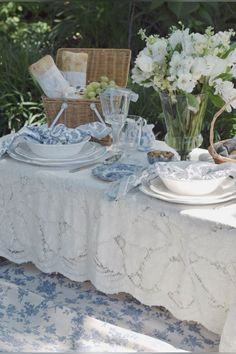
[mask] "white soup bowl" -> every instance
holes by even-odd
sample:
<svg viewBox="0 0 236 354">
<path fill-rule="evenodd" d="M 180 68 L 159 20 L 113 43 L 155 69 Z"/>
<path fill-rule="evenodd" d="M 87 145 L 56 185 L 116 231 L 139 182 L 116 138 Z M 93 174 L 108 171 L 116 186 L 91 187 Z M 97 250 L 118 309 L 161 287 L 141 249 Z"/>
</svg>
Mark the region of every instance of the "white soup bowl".
<svg viewBox="0 0 236 354">
<path fill-rule="evenodd" d="M 224 181 L 227 177 L 226 176 L 212 179 L 194 179 L 188 180 L 184 179 L 184 180 L 173 179 L 165 177 L 160 176 L 161 179 L 165 186 L 171 191 L 175 193 L 180 195 L 193 196 L 199 196 L 208 194 L 214 192 Z"/>
<path fill-rule="evenodd" d="M 90 140 L 90 136 L 86 136 L 81 142 L 72 144 L 55 144 L 57 145 L 49 144 L 42 144 L 27 140 L 27 144 L 33 153 L 40 157 L 47 159 L 65 159 L 74 156 L 78 155 L 86 143 Z"/>
</svg>

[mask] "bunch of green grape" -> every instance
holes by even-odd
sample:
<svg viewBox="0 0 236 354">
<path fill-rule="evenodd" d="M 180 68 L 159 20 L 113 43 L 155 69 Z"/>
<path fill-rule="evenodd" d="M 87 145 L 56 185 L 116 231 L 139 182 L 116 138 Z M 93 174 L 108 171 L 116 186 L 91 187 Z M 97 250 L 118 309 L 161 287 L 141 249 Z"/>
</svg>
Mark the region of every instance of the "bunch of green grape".
<svg viewBox="0 0 236 354">
<path fill-rule="evenodd" d="M 99 96 L 100 92 L 108 87 L 116 87 L 116 85 L 115 81 L 111 80 L 109 80 L 109 78 L 105 76 L 101 76 L 99 80 L 100 81 L 95 81 L 88 84 L 85 89 L 83 97 L 85 99 L 97 99 Z"/>
</svg>

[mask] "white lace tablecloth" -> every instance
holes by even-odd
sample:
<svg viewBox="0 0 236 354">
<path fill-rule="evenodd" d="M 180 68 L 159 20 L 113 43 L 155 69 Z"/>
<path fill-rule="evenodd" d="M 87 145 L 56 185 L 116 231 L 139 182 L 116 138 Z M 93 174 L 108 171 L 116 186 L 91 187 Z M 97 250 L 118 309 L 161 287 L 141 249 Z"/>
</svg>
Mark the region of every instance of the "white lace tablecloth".
<svg viewBox="0 0 236 354">
<path fill-rule="evenodd" d="M 66 170 L 35 166 L 17 162 L 10 158 L 0 160 L 0 255 L 18 263 L 32 261 L 42 272 L 59 272 L 76 281 L 90 280 L 100 290 L 107 293 L 128 292 L 144 304 L 165 306 L 179 319 L 197 321 L 214 332 L 221 334 L 229 310 L 236 302 L 236 203 L 232 202 L 210 206 L 196 206 L 172 204 L 146 196 L 136 189 L 128 194 L 125 199 L 114 202 L 108 201 L 104 194 L 108 184 L 93 177 L 89 168 L 73 174 Z"/>
</svg>

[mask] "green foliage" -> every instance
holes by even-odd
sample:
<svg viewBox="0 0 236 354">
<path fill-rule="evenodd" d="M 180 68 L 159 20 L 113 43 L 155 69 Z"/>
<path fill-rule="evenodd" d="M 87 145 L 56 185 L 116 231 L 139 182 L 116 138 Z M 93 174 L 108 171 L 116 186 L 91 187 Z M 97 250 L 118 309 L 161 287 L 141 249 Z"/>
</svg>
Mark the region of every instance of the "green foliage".
<svg viewBox="0 0 236 354">
<path fill-rule="evenodd" d="M 9 2 L 0 5 L 0 33 L 1 37 L 0 46 L 0 93 L 0 136 L 12 131 L 18 131 L 24 124 L 29 124 L 41 123 L 45 118 L 43 111 L 41 100 L 41 92 L 35 84 L 29 74 L 28 67 L 41 57 L 48 43 L 47 38 L 50 28 L 46 22 L 42 21 L 38 21 L 37 17 L 30 22 L 25 19 L 31 12 L 39 9 L 36 4 L 32 5 L 28 4 L 26 8 L 17 3 Z"/>
<path fill-rule="evenodd" d="M 224 112 L 218 119 L 214 127 L 214 138 L 215 142 L 220 140 L 224 140 L 235 136 L 236 134 L 236 112 L 234 111 L 233 111 L 229 113 L 228 112 Z M 203 123 L 203 127 L 202 132 L 204 141 L 203 142 L 203 146 L 208 148 L 209 144 L 209 133 L 210 127 L 213 117 L 218 110 L 223 106 L 223 103 L 220 107 L 216 108 L 216 106 L 210 101 L 208 105 L 205 119 Z"/>
<path fill-rule="evenodd" d="M 32 43 L 28 46 L 25 47 L 15 43 L 7 43 L 3 40 L 0 44 L 0 74 L 1 78 L 0 83 L 0 108 L 0 135 L 3 135 L 10 131 L 16 131 L 26 124 L 40 122 L 45 119 L 40 98 L 41 93 L 29 74 L 28 67 L 41 56 L 40 51 L 38 46 L 33 47 Z"/>
<path fill-rule="evenodd" d="M 130 4 L 130 0 L 114 1 L 102 0 L 96 1 L 92 0 L 80 1 L 67 1 L 65 2 L 53 0 L 50 5 L 50 9 L 54 14 L 54 25 L 50 37 L 51 42 L 55 43 L 57 47 L 79 46 L 94 47 L 127 47 L 129 10 Z"/>
<path fill-rule="evenodd" d="M 226 1 L 222 2 L 202 1 L 198 2 L 192 1 L 187 2 L 185 1 L 166 1 L 150 0 L 150 9 L 158 10 L 159 14 L 157 12 L 153 15 L 158 23 L 162 30 L 161 35 L 163 35 L 167 33 L 170 26 L 175 25 L 180 21 L 187 27 L 194 31 L 203 32 L 207 26 L 212 26 L 216 31 L 225 30 L 231 28 L 236 28 L 235 19 L 236 3 Z M 153 23 L 150 23 L 149 30 L 152 32 L 157 30 L 156 25 L 153 20 Z"/>
<path fill-rule="evenodd" d="M 50 31 L 50 27 L 48 23 L 44 21 L 40 21 L 40 17 L 35 20 L 32 17 L 31 21 L 26 20 L 28 16 L 31 16 L 31 12 L 36 12 L 39 8 L 36 3 L 35 6 L 21 6 L 19 3 L 9 2 L 8 3 L 0 5 L 0 36 L 11 43 L 18 43 L 22 47 L 27 47 L 31 45 L 35 46 L 36 45 L 45 46 L 47 43 L 47 36 Z"/>
<path fill-rule="evenodd" d="M 57 49 L 61 47 L 90 47 L 131 48 L 133 56 L 131 66 L 136 55 L 143 47 L 143 43 L 137 33 L 141 28 L 145 28 L 148 34 L 157 33 L 163 36 L 167 34 L 171 26 L 177 26 L 179 21 L 192 30 L 202 32 L 210 25 L 214 27 L 216 31 L 232 28 L 236 29 L 236 3 L 230 2 L 193 2 L 154 0 L 123 0 L 119 1 L 103 0 L 54 0 L 33 2 L 21 1 L 4 2 L 0 3 L 0 93 L 0 135 L 5 134 L 11 130 L 17 130 L 25 124 L 41 122 L 45 119 L 41 102 L 41 92 L 35 84 L 28 72 L 28 66 L 47 53 L 55 56 Z M 130 106 L 130 114 L 140 114 L 150 122 L 156 124 L 155 131 L 159 138 L 163 138 L 165 129 L 159 95 L 151 89 L 142 88 L 129 82 L 129 87 L 139 94 L 139 100 Z M 234 113 L 225 113 L 216 124 L 216 137 L 227 138 L 236 134 Z M 206 147 L 209 133 L 209 125 L 214 114 L 222 102 L 216 102 L 212 96 L 212 102 L 209 106 L 204 124 L 205 145 Z"/>
</svg>

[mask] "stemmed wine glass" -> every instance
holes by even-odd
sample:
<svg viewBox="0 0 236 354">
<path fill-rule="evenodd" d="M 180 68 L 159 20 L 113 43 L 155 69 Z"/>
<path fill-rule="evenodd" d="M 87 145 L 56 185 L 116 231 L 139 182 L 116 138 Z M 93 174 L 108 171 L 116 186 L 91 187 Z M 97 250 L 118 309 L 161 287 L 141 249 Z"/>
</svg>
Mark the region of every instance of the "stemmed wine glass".
<svg viewBox="0 0 236 354">
<path fill-rule="evenodd" d="M 138 95 L 130 90 L 122 88 L 111 87 L 106 89 L 100 93 L 100 99 L 103 115 L 105 119 L 106 123 L 110 124 L 112 128 L 112 137 L 113 141 L 112 146 L 112 151 L 116 152 L 120 151 L 119 144 L 119 139 L 121 130 L 126 120 L 128 113 L 130 101 L 137 101 Z"/>
</svg>

